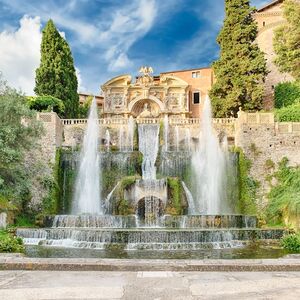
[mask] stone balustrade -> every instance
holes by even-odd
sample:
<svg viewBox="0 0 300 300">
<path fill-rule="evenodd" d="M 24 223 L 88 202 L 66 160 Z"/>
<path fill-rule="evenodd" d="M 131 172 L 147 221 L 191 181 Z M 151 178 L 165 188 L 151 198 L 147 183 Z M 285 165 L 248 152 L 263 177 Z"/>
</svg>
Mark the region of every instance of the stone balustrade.
<svg viewBox="0 0 300 300">
<path fill-rule="evenodd" d="M 275 129 L 276 133 L 295 133 L 299 134 L 300 132 L 300 122 L 276 122 L 275 125 Z"/>
<path fill-rule="evenodd" d="M 197 125 L 201 123 L 201 122 L 200 118 L 169 118 L 169 124 L 172 125 Z M 103 119 L 98 119 L 98 124 L 105 125 L 111 125 L 109 124 L 118 125 L 124 125 L 128 124 L 128 118 L 101 118 Z M 135 120 L 137 124 L 159 124 L 159 123 L 164 120 L 160 118 L 137 118 Z M 61 121 L 64 126 L 81 124 L 85 124 L 87 123 L 87 119 L 62 119 Z M 214 118 L 213 121 L 214 124 L 234 124 L 234 123 L 236 119 L 234 118 Z"/>
<path fill-rule="evenodd" d="M 274 117 L 274 113 L 270 112 L 269 113 L 261 112 L 252 113 L 241 111 L 239 111 L 238 114 L 238 119 L 239 123 L 246 124 L 274 124 L 275 122 Z"/>
</svg>

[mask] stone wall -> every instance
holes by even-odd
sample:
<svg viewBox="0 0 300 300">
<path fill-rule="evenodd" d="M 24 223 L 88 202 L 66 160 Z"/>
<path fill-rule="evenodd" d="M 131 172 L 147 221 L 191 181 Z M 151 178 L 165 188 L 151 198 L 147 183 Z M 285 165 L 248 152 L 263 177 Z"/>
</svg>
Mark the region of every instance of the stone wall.
<svg viewBox="0 0 300 300">
<path fill-rule="evenodd" d="M 271 160 L 276 165 L 286 156 L 289 160 L 289 164 L 293 166 L 300 165 L 300 153 L 299 149 L 300 145 L 300 123 L 283 123 L 274 121 L 274 115 L 271 113 L 252 113 L 239 112 L 239 117 L 236 122 L 235 127 L 235 146 L 242 148 L 247 158 L 249 158 L 252 162 L 251 175 L 256 179 L 262 183 L 259 192 L 260 202 L 263 206 L 266 202 L 265 194 L 269 191 L 270 187 L 265 177 L 273 171 L 270 165 Z"/>
<path fill-rule="evenodd" d="M 44 130 L 43 136 L 40 141 L 40 144 L 42 148 L 42 152 L 45 159 L 54 164 L 55 159 L 56 149 L 62 145 L 63 137 L 63 133 L 64 129 L 61 120 L 55 112 L 50 113 L 38 113 L 37 119 L 42 122 Z"/>
<path fill-rule="evenodd" d="M 37 119 L 42 122 L 43 127 L 44 131 L 43 130 L 42 136 L 35 147 L 34 151 L 27 153 L 25 159 L 26 163 L 29 167 L 31 174 L 28 174 L 32 179 L 34 183 L 31 188 L 31 195 L 32 197 L 29 206 L 34 210 L 39 210 L 41 206 L 43 198 L 50 192 L 45 188 L 43 181 L 47 178 L 53 178 L 53 167 L 55 162 L 56 152 L 57 148 L 61 147 L 62 143 L 63 135 L 63 128 L 61 120 L 56 113 L 53 112 L 49 113 L 37 113 Z"/>
</svg>

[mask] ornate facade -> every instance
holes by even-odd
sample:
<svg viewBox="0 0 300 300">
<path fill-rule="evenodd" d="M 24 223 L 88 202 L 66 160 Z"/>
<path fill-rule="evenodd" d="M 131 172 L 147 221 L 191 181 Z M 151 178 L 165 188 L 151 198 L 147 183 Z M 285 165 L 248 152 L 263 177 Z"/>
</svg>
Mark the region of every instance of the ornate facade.
<svg viewBox="0 0 300 300">
<path fill-rule="evenodd" d="M 189 87 L 188 83 L 178 77 L 169 75 L 155 76 L 152 75 L 153 71 L 151 67 L 142 67 L 139 72 L 139 74 L 133 82 L 130 75 L 123 75 L 114 78 L 105 83 L 102 87 L 104 94 L 104 104 L 103 111 L 106 117 L 121 116 L 126 117 L 130 116 L 143 118 L 152 117 L 161 117 L 165 115 L 170 115 L 182 117 L 189 116 Z"/>
</svg>

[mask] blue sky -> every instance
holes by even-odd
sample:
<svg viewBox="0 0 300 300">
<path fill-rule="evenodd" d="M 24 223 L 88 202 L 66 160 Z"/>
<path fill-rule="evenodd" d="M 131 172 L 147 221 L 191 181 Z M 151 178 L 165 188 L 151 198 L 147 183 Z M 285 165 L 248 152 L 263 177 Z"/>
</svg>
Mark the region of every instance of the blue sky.
<svg viewBox="0 0 300 300">
<path fill-rule="evenodd" d="M 59 0 L 0 0 L 0 70 L 11 85 L 17 88 L 21 88 L 26 94 L 33 94 L 32 90 L 34 85 L 34 72 L 39 63 L 40 53 L 41 30 L 49 18 L 52 18 L 61 34 L 65 36 L 71 47 L 80 84 L 80 91 L 98 94 L 100 89 L 100 85 L 112 77 L 122 74 L 128 74 L 136 75 L 138 68 L 142 65 L 151 65 L 156 74 L 165 71 L 209 66 L 218 56 L 218 46 L 215 40 L 223 22 L 224 14 L 224 0 L 71 0 L 67 1 Z M 259 7 L 271 1 L 265 0 L 252 0 L 250 4 Z"/>
</svg>

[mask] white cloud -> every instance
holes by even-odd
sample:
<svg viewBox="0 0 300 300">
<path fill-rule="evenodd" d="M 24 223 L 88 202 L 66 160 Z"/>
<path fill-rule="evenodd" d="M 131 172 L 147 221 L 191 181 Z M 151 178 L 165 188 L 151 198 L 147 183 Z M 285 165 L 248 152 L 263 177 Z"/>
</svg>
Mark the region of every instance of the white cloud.
<svg viewBox="0 0 300 300">
<path fill-rule="evenodd" d="M 42 35 L 41 30 L 41 22 L 40 17 L 30 17 L 25 14 L 20 21 L 20 27 L 15 31 L 7 31 L 0 32 L 0 70 L 2 73 L 4 78 L 8 81 L 9 85 L 21 90 L 28 95 L 34 95 L 35 77 L 35 71 L 40 63 L 40 47 Z M 82 79 L 80 70 L 76 67 L 76 73 L 78 81 L 78 90 L 84 91 L 86 89 L 82 85 Z M 59 31 L 62 37 L 65 37 L 65 32 Z"/>
<path fill-rule="evenodd" d="M 78 81 L 78 92 L 85 92 L 88 90 L 83 86 L 82 85 L 82 79 L 81 72 L 79 68 L 75 67 L 77 79 Z"/>
<path fill-rule="evenodd" d="M 39 16 L 32 18 L 25 15 L 20 21 L 20 27 L 14 32 L 4 31 L 0 33 L 0 69 L 8 83 L 14 87 L 20 89 L 28 95 L 32 95 L 35 82 L 35 69 L 39 66 L 40 56 L 41 30 L 41 24 Z"/>
<path fill-rule="evenodd" d="M 105 52 L 105 58 L 108 64 L 108 70 L 113 72 L 128 69 L 133 65 L 128 56 L 128 52 L 130 48 L 136 41 L 142 37 L 151 29 L 157 14 L 157 8 L 155 0 L 143 0 L 139 1 L 135 0 L 129 5 L 123 7 L 115 11 L 109 16 L 107 16 L 106 30 L 101 30 L 101 35 L 100 33 L 98 39 L 101 48 L 103 48 Z"/>
</svg>

